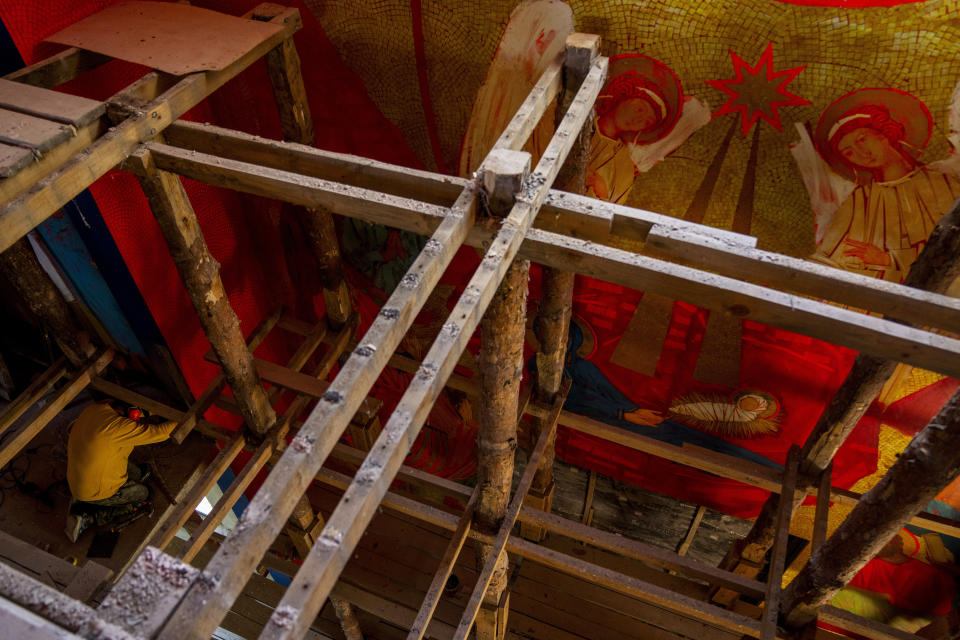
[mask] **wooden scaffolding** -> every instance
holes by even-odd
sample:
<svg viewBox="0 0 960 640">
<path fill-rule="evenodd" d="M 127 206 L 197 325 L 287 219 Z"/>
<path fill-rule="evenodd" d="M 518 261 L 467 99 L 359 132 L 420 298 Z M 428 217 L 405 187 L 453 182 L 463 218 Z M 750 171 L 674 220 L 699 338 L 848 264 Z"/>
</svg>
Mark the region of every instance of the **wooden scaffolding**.
<svg viewBox="0 0 960 640">
<path fill-rule="evenodd" d="M 958 208 L 947 213 L 903 287 L 757 249 L 753 238 L 581 196 L 592 125 L 591 112 L 607 72 L 597 36 L 571 35 L 565 54 L 544 73 L 471 180 L 436 174 L 312 148 L 312 125 L 292 35 L 300 26 L 298 11 L 264 4 L 247 17 L 281 26 L 223 69 L 176 77 L 153 71 L 103 104 L 85 105 L 93 115 L 65 137 L 46 142 L 39 162 L 10 151 L 9 174 L 0 184 L 0 252 L 15 247 L 24 235 L 114 166 L 137 174 L 205 330 L 221 373 L 185 413 L 162 405 L 102 379 L 113 352 L 66 344 L 71 362 L 61 362 L 33 384 L 0 420 L 1 434 L 63 376 L 71 377 L 50 407 L 2 447 L 0 465 L 11 459 L 59 410 L 87 385 L 178 421 L 177 442 L 193 431 L 226 443 L 153 532 L 144 550 L 97 609 L 0 566 L 0 619 L 6 629 L 30 629 L 31 638 L 208 638 L 228 613 L 279 534 L 287 532 L 303 560 L 260 633 L 261 638 L 303 638 L 329 597 L 349 639 L 362 637 L 339 577 L 378 508 L 393 510 L 451 532 L 448 545 L 416 617 L 406 621 L 410 640 L 430 636 L 430 619 L 465 541 L 472 538 L 480 547 L 484 564 L 458 625 L 441 637 L 503 638 L 509 606 L 508 555 L 522 558 L 703 622 L 711 628 L 766 640 L 809 634 L 818 617 L 875 638 L 914 637 L 824 605 L 830 596 L 907 521 L 960 538 L 960 523 L 919 511 L 960 469 L 958 402 L 950 402 L 875 489 L 864 496 L 830 486 L 830 460 L 898 361 L 960 378 L 960 343 L 945 332 L 960 333 L 960 301 L 941 295 L 956 273 Z M 804 447 L 793 449 L 783 472 L 695 447 L 670 445 L 566 412 L 562 366 L 573 271 L 846 346 L 861 352 L 853 371 Z M 558 424 L 773 493 L 750 535 L 719 568 L 551 514 L 553 440 Z M 278 309 L 244 339 L 178 176 L 298 205 L 322 266 L 328 315 L 319 325 L 305 324 Z M 423 249 L 362 338 L 353 340 L 357 325 L 339 269 L 331 212 L 430 236 Z M 483 399 L 479 444 L 480 482 L 474 490 L 402 465 L 437 396 L 445 385 Z M 261 56 L 266 56 L 287 142 L 278 142 L 177 118 Z M 485 254 L 422 363 L 394 352 L 457 250 L 464 245 L 480 248 Z M 538 544 L 546 531 L 714 585 L 713 601 L 699 600 Z M 528 260 L 546 266 L 544 329 L 536 392 L 520 393 L 516 325 L 522 332 Z M 108 59 L 82 49 L 72 49 L 5 78 L 39 92 L 34 117 L 62 122 L 49 89 Z M 818 496 L 814 552 L 798 579 L 781 590 L 790 517 L 806 495 Z M 246 449 L 252 455 L 188 543 L 170 546 L 174 535 L 225 470 Z M 271 469 L 235 527 L 200 572 L 189 564 L 257 474 Z M 409 387 L 387 423 L 380 426 L 370 388 L 387 365 L 413 374 Z M 390 485 L 398 477 L 467 503 L 461 516 L 395 493 Z M 302 344 L 284 365 L 253 357 L 254 349 L 274 330 L 297 335 Z M 522 147 L 556 99 L 561 113 L 555 134 L 535 167 Z M 538 421 L 526 470 L 510 494 L 517 424 L 523 414 Z M 480 382 L 452 372 L 470 336 L 483 324 Z M 314 481 L 341 488 L 344 495 L 325 521 L 304 496 Z M 213 403 L 243 416 L 245 427 L 235 434 L 203 420 Z M 846 523 L 824 540 L 829 501 L 856 506 Z M 731 606 L 741 594 L 764 601 L 761 615 L 748 615 Z M 359 465 L 352 477 L 323 466 L 330 456 Z M 642 255 L 614 248 L 623 237 L 645 242 Z M 280 416 L 272 407 L 284 389 L 297 397 Z M 765 583 L 755 577 L 771 548 L 771 569 Z M 338 442 L 347 429 L 368 453 Z M 316 367 L 303 371 L 321 345 L 325 350 Z"/>
</svg>

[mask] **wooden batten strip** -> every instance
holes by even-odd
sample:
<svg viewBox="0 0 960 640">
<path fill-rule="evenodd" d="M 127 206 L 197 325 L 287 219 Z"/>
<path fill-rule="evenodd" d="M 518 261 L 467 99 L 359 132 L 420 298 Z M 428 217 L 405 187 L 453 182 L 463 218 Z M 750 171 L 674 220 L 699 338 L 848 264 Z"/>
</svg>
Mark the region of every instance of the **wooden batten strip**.
<svg viewBox="0 0 960 640">
<path fill-rule="evenodd" d="M 407 640 L 421 640 L 426 631 L 441 596 L 471 529 L 473 515 L 479 496 L 479 489 L 475 489 L 470 498 L 442 558 L 415 619 L 410 628 Z"/>
<path fill-rule="evenodd" d="M 561 91 L 563 62 L 562 54 L 546 68 L 494 145 L 494 149 L 518 151 L 522 149 L 551 103 Z"/>
<path fill-rule="evenodd" d="M 8 440 L 0 451 L 0 468 L 4 467 L 61 411 L 82 391 L 89 385 L 93 378 L 103 371 L 113 359 L 114 353 L 112 349 L 105 349 L 92 358 L 86 365 L 72 376 L 68 384 L 59 390 L 56 396 L 33 418 L 29 424 L 25 425 Z"/>
<path fill-rule="evenodd" d="M 330 517 L 318 544 L 314 546 L 269 625 L 263 630 L 262 638 L 290 638 L 302 633 L 329 594 L 333 584 L 348 559 L 419 431 L 431 407 L 495 293 L 496 288 L 506 272 L 575 139 L 575 135 L 589 116 L 606 74 L 606 58 L 601 58 L 591 70 L 534 172 L 529 176 L 510 213 L 505 219 L 484 258 L 430 349 L 420 370 L 411 383 L 343 499 Z M 295 619 L 284 615 L 288 612 L 296 612 Z"/>
<path fill-rule="evenodd" d="M 38 182 L 33 189 L 4 204 L 0 210 L 0 251 L 3 251 L 129 155 L 139 144 L 155 136 L 167 126 L 294 32 L 300 28 L 299 13 L 294 9 L 289 11 L 283 27 L 222 70 L 189 75 L 148 105 L 138 114 L 127 119 L 88 147 L 88 153 L 70 158 L 58 169 Z"/>
<path fill-rule="evenodd" d="M 6 407 L 0 418 L 0 437 L 31 407 L 39 401 L 54 385 L 59 379 L 68 373 L 67 361 L 65 357 L 61 357 L 41 374 L 10 404 Z"/>
<path fill-rule="evenodd" d="M 550 415 L 544 420 L 538 440 L 528 459 L 526 467 L 516 489 L 470 597 L 457 627 L 454 640 L 465 640 L 470 633 L 486 592 L 497 566 L 498 560 L 505 548 L 508 539 L 522 507 L 524 499 L 531 486 L 540 461 L 551 442 L 556 431 L 558 418 L 571 383 L 568 378 L 565 384 L 557 395 L 550 410 Z"/>
<path fill-rule="evenodd" d="M 76 127 L 83 127 L 102 115 L 106 106 L 101 102 L 37 87 L 31 86 L 5 79 L 0 79 L 0 107 Z"/>
<path fill-rule="evenodd" d="M 283 439 L 299 415 L 314 398 L 310 395 L 300 395 L 288 407 L 276 429 L 257 449 L 254 454 L 204 519 L 202 525 L 192 536 L 181 558 L 189 563 L 197 554 L 263 467 L 270 461 L 275 450 L 285 444 Z M 354 314 L 346 326 L 341 329 L 333 345 L 316 366 L 311 379 L 325 378 L 336 363 L 353 333 L 359 318 Z M 320 323 L 304 337 L 302 344 L 288 361 L 287 370 L 297 372 L 304 366 L 322 341 L 326 331 L 326 323 Z M 269 392 L 270 403 L 275 402 L 282 392 L 281 387 L 276 387 Z M 262 333 L 265 339 L 269 329 Z M 279 320 L 280 310 L 275 315 Z"/>
</svg>

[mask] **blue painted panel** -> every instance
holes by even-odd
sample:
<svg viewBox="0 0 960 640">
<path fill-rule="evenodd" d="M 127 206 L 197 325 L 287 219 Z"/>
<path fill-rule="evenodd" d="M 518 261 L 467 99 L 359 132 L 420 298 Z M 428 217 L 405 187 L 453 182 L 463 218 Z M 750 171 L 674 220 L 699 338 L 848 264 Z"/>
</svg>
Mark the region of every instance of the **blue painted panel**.
<svg viewBox="0 0 960 640">
<path fill-rule="evenodd" d="M 38 226 L 37 230 L 72 287 L 121 348 L 145 357 L 144 349 L 129 323 L 95 262 L 69 217 L 61 212 L 56 213 Z"/>
</svg>

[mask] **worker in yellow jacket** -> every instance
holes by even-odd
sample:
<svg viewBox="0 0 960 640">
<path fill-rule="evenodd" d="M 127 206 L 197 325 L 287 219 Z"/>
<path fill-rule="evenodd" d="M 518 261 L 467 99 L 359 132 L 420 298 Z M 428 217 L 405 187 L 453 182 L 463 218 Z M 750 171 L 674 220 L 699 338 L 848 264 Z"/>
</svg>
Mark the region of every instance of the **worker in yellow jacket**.
<svg viewBox="0 0 960 640">
<path fill-rule="evenodd" d="M 176 426 L 177 422 L 164 422 L 160 424 L 149 424 L 139 416 L 139 410 L 131 410 L 124 416 L 108 403 L 94 403 L 84 409 L 73 424 L 68 442 L 67 480 L 74 500 L 67 520 L 66 535 L 73 541 L 94 522 L 103 525 L 125 515 L 133 513 L 149 499 L 149 489 L 140 481 L 145 479 L 143 471 L 128 459 L 135 446 L 160 442 L 166 439 Z"/>
</svg>

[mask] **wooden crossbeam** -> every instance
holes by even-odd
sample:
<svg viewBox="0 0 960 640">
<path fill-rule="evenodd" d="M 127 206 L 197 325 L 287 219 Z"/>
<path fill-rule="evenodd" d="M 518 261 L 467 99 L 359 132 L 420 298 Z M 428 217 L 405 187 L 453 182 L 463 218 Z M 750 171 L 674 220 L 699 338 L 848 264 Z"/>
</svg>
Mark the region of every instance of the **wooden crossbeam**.
<svg viewBox="0 0 960 640">
<path fill-rule="evenodd" d="M 187 76 L 151 103 L 140 113 L 127 119 L 91 144 L 84 154 L 74 156 L 55 171 L 37 183 L 36 187 L 0 207 L 0 251 L 4 250 L 61 207 L 129 155 L 138 145 L 154 136 L 179 117 L 301 27 L 297 9 L 288 10 L 282 28 L 220 71 L 202 72 Z"/>
<path fill-rule="evenodd" d="M 636 289 L 664 294 L 703 307 L 799 333 L 955 377 L 960 377 L 960 341 L 803 297 L 653 258 L 534 228 L 526 236 L 519 256 L 551 267 L 571 269 L 585 275 Z M 158 166 L 209 183 L 302 204 L 318 203 L 347 216 L 427 234 L 445 215 L 442 207 L 291 173 L 198 154 L 170 147 L 150 144 Z M 942 301 L 947 314 L 956 314 L 957 301 L 933 294 L 912 295 L 903 288 L 894 289 L 904 297 Z M 471 246 L 488 246 L 492 231 L 476 226 L 466 240 Z"/>
<path fill-rule="evenodd" d="M 476 207 L 476 186 L 470 185 L 464 188 L 411 267 L 372 324 L 356 349 L 299 432 L 293 446 L 288 447 L 242 516 L 240 524 L 208 563 L 205 571 L 218 576 L 216 582 L 198 581 L 160 635 L 161 639 L 171 640 L 191 635 L 211 634 L 242 588 L 250 566 L 258 561 L 275 538 L 303 492 L 324 461 L 425 301 L 473 224 Z M 528 117 L 539 119 L 542 113 L 531 112 Z"/>
<path fill-rule="evenodd" d="M 420 370 L 401 399 L 373 449 L 358 473 L 358 478 L 330 517 L 319 544 L 314 547 L 270 623 L 264 630 L 262 638 L 292 637 L 300 633 L 322 604 L 396 472 L 440 391 L 481 318 L 532 222 L 575 137 L 571 135 L 583 126 L 605 78 L 606 58 L 594 66 L 537 166 L 487 251 L 484 258 L 427 355 Z M 298 612 L 291 620 L 290 612 Z"/>
<path fill-rule="evenodd" d="M 83 368 L 71 376 L 70 381 L 57 394 L 32 420 L 17 431 L 4 445 L 0 452 L 0 468 L 4 467 L 61 411 L 82 391 L 88 386 L 93 378 L 104 370 L 113 359 L 114 353 L 112 349 L 104 349 L 91 359 Z"/>
<path fill-rule="evenodd" d="M 526 468 L 515 490 L 514 495 L 501 523 L 488 555 L 457 627 L 453 640 L 465 640 L 471 629 L 500 558 L 503 553 L 508 539 L 522 507 L 524 499 L 531 486 L 541 458 L 552 441 L 552 437 L 556 431 L 558 418 L 570 386 L 569 379 L 555 399 L 549 415 L 543 422 L 540 435 L 536 444 L 528 459 Z"/>
<path fill-rule="evenodd" d="M 647 251 L 739 280 L 781 288 L 818 299 L 825 299 L 924 326 L 958 331 L 960 300 L 754 248 L 755 238 L 716 229 L 649 212 L 552 189 L 534 225 L 541 230 L 602 243 L 622 234 L 647 241 Z M 199 180 L 284 200 L 281 191 L 255 179 L 263 166 L 299 176 L 312 176 L 432 204 L 447 205 L 456 197 L 467 180 L 391 165 L 357 157 L 255 138 L 249 135 L 207 125 L 179 121 L 167 130 L 168 142 L 200 152 L 196 157 L 161 146 L 154 147 L 162 167 Z M 426 234 L 440 221 L 413 219 L 432 215 L 430 209 L 415 213 L 408 220 L 397 220 L 376 212 L 377 204 L 372 203 L 366 219 Z M 487 237 L 478 234 L 467 240 L 475 247 Z M 222 175 L 218 175 L 216 164 L 225 162 Z M 523 248 L 520 255 L 532 259 Z"/>
<path fill-rule="evenodd" d="M 830 492 L 832 472 L 832 462 L 821 474 L 818 485 L 817 500 L 814 518 L 814 523 L 811 541 L 811 553 L 817 551 L 822 545 L 826 539 L 827 534 L 830 498 Z"/>
</svg>

